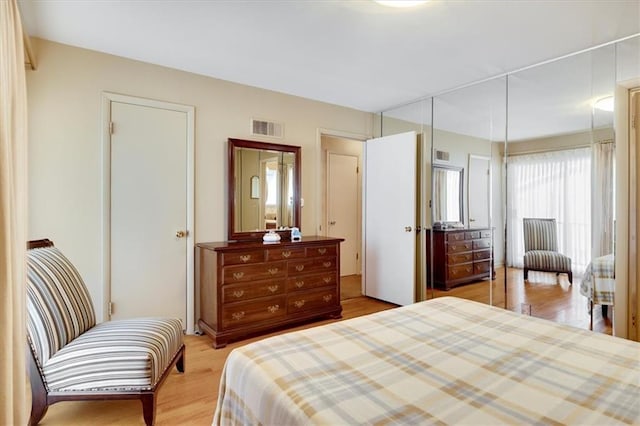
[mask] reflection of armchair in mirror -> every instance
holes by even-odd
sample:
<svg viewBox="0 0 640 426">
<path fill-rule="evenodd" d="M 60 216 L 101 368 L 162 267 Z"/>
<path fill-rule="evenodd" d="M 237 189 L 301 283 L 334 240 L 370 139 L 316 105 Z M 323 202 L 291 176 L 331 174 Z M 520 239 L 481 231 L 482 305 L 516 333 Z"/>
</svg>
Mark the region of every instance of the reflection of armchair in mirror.
<svg viewBox="0 0 640 426">
<path fill-rule="evenodd" d="M 432 170 L 433 192 L 433 227 L 443 229 L 451 227 L 461 227 L 463 222 L 463 179 L 464 169 L 461 167 L 434 165 Z"/>
<path fill-rule="evenodd" d="M 235 139 L 229 139 L 229 225 L 228 236 L 231 240 L 261 238 L 266 231 L 300 227 L 300 199 L 299 195 L 300 179 L 300 147 Z"/>
</svg>

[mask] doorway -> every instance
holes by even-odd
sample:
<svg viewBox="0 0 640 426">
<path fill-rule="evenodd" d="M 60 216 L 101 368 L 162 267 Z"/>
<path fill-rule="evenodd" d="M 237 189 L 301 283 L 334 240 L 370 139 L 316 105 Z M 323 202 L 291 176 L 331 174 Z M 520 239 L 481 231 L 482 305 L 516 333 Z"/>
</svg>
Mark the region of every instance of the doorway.
<svg viewBox="0 0 640 426">
<path fill-rule="evenodd" d="M 362 226 L 362 155 L 364 141 L 357 139 L 321 134 L 321 147 L 323 163 L 322 191 L 322 217 L 320 228 L 320 233 L 326 236 L 344 238 L 340 251 L 341 299 L 346 299 L 362 296 L 361 270 Z"/>
<path fill-rule="evenodd" d="M 110 319 L 117 319 L 144 316 L 158 316 L 180 318 L 188 334 L 194 329 L 193 269 L 193 107 L 106 93 L 103 97 L 104 143 L 103 183 L 104 203 L 103 213 L 104 267 L 106 311 Z"/>
</svg>

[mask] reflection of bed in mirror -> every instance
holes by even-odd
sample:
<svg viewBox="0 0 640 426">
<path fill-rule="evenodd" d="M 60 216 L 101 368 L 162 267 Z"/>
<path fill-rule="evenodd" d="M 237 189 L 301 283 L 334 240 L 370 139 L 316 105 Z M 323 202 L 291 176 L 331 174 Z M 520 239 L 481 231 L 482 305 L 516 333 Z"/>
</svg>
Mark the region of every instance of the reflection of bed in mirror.
<svg viewBox="0 0 640 426">
<path fill-rule="evenodd" d="M 615 261 L 613 253 L 593 259 L 587 266 L 580 285 L 580 293 L 587 298 L 589 302 L 590 320 L 590 328 L 593 329 L 593 305 L 601 305 L 603 317 L 607 317 L 607 306 L 614 306 L 615 280 Z"/>
<path fill-rule="evenodd" d="M 640 344 L 457 298 L 442 297 L 348 320 L 272 337 L 237 348 L 230 353 L 224 366 L 213 424 L 478 424 L 636 424 L 640 418 L 640 405 L 633 401 L 640 391 Z"/>
</svg>

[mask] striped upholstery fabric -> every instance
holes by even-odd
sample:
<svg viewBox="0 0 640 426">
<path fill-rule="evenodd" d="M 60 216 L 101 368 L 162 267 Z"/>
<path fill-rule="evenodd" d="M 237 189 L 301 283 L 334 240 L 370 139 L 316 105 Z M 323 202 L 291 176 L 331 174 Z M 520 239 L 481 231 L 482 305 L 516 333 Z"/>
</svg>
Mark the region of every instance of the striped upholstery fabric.
<svg viewBox="0 0 640 426">
<path fill-rule="evenodd" d="M 27 263 L 28 285 L 27 290 L 28 330 L 28 337 L 38 361 L 42 365 L 61 348 L 81 334 L 95 325 L 95 319 L 94 308 L 84 282 L 76 269 L 66 257 L 55 246 L 29 250 L 27 254 Z"/>
<path fill-rule="evenodd" d="M 565 272 L 567 273 L 571 271 L 571 259 L 568 257 L 557 252 L 541 250 L 533 250 L 525 253 L 524 258 L 524 264 L 528 269 L 540 271 Z"/>
<path fill-rule="evenodd" d="M 101 323 L 77 338 L 54 355 L 43 367 L 45 377 L 50 391 L 123 390 L 148 390 L 154 387 L 169 363 L 183 344 L 182 323 L 177 319 L 147 318 L 135 318 L 137 319 L 112 321 Z"/>
<path fill-rule="evenodd" d="M 523 219 L 524 243 L 525 252 L 532 250 L 540 250 L 557 251 L 557 228 L 555 219 L 538 219 L 526 218 Z"/>
<path fill-rule="evenodd" d="M 572 281 L 571 266 L 571 259 L 557 251 L 557 227 L 555 219 L 523 218 L 524 244 L 525 249 L 524 260 L 525 279 L 527 279 L 527 271 L 530 270 L 563 273 L 569 273 L 569 281 Z"/>
<path fill-rule="evenodd" d="M 155 386 L 183 343 L 182 323 L 177 319 L 143 318 L 107 322 L 96 325 L 93 305 L 86 287 L 79 273 L 67 258 L 55 246 L 28 250 L 27 258 L 28 274 L 27 305 L 28 313 L 27 336 L 48 391 L 127 390 L 150 390 Z"/>
</svg>

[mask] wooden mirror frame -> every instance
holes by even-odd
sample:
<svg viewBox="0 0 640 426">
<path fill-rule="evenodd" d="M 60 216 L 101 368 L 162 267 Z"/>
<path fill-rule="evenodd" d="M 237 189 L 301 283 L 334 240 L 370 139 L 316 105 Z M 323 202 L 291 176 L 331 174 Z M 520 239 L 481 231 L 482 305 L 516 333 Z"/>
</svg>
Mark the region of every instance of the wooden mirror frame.
<svg viewBox="0 0 640 426">
<path fill-rule="evenodd" d="M 293 208 L 294 222 L 293 226 L 300 228 L 301 222 L 301 202 L 300 198 L 301 178 L 301 147 L 289 145 L 271 143 L 229 138 L 228 141 L 228 240 L 262 240 L 262 237 L 267 230 L 245 231 L 235 231 L 235 206 L 236 202 L 235 195 L 235 156 L 236 148 L 247 148 L 259 150 L 275 151 L 287 153 L 292 153 L 295 155 L 293 176 Z M 290 238 L 290 232 L 287 230 L 277 230 L 273 230 L 281 234 L 281 238 L 285 240 Z"/>
</svg>

